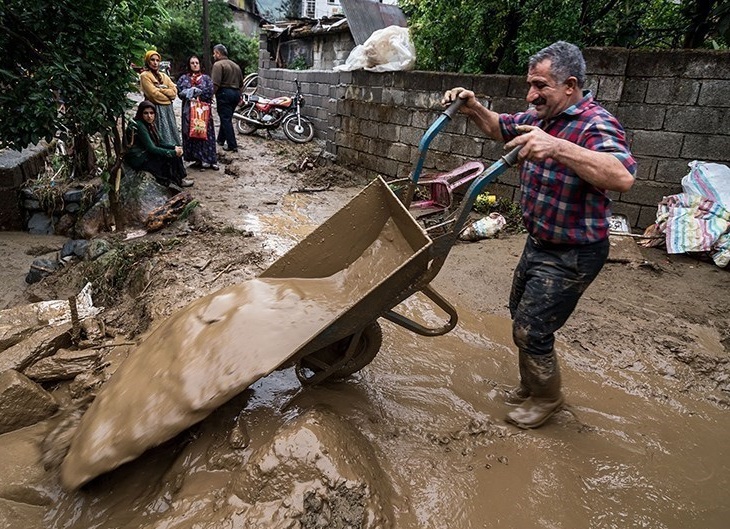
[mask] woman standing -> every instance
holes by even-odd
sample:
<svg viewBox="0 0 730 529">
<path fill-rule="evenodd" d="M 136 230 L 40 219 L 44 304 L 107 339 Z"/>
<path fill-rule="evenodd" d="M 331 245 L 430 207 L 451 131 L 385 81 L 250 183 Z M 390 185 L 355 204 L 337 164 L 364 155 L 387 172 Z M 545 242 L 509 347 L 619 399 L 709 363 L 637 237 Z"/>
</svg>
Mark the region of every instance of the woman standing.
<svg viewBox="0 0 730 529">
<path fill-rule="evenodd" d="M 182 129 L 184 160 L 193 162 L 189 167 L 218 170 L 214 127 L 212 113 L 209 108 L 213 97 L 213 86 L 212 79 L 202 72 L 199 58 L 193 54 L 188 61 L 188 71 L 179 78 L 177 82 L 178 95 L 183 100 L 182 113 Z M 198 100 L 209 104 L 207 122 L 206 139 L 190 137 L 191 109 L 191 100 Z"/>
<path fill-rule="evenodd" d="M 172 103 L 177 96 L 177 87 L 170 77 L 159 69 L 161 60 L 161 56 L 157 51 L 151 50 L 145 53 L 145 69 L 140 75 L 140 86 L 146 100 L 152 101 L 155 105 L 157 118 L 155 124 L 163 143 L 171 145 L 181 145 Z"/>
<path fill-rule="evenodd" d="M 167 186 L 187 187 L 193 185 L 193 181 L 186 179 L 186 172 L 181 158 L 183 153 L 182 147 L 166 144 L 162 141 L 155 125 L 156 109 L 153 103 L 145 100 L 139 104 L 135 118 L 129 122 L 126 132 L 126 138 L 127 150 L 125 154 L 125 162 L 135 170 L 143 170 L 151 173 L 160 184 Z"/>
</svg>

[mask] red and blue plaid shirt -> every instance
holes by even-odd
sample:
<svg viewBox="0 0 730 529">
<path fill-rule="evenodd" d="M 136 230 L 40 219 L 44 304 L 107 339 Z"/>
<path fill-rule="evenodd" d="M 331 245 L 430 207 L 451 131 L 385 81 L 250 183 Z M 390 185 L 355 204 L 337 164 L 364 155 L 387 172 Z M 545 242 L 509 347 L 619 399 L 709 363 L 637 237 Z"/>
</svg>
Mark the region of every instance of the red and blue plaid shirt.
<svg viewBox="0 0 730 529">
<path fill-rule="evenodd" d="M 583 180 L 573 171 L 551 159 L 541 162 L 524 161 L 521 168 L 521 204 L 525 226 L 530 234 L 536 238 L 553 243 L 585 244 L 602 240 L 609 236 L 610 201 L 605 190 L 596 187 Z M 506 142 L 518 135 L 516 128 L 519 124 L 539 127 L 549 134 L 594 151 L 607 152 L 615 155 L 633 176 L 636 171 L 636 163 L 627 144 L 624 130 L 616 118 L 594 101 L 590 93 L 586 91 L 581 101 L 565 110 L 551 121 L 539 120 L 533 110 L 515 114 L 500 114 L 501 131 Z"/>
</svg>

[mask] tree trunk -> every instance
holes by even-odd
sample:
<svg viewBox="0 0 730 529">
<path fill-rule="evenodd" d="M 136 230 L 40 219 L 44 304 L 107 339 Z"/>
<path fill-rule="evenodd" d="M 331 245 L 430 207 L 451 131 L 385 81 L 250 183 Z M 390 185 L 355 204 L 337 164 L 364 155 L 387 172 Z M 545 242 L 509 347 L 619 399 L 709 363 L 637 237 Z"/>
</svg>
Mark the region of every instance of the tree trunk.
<svg viewBox="0 0 730 529">
<path fill-rule="evenodd" d="M 94 174 L 96 167 L 96 158 L 93 147 L 88 137 L 84 134 L 76 134 L 73 139 L 73 173 L 76 178 L 83 179 L 89 178 Z"/>
<path fill-rule="evenodd" d="M 109 170 L 109 193 L 108 191 L 111 212 L 114 219 L 117 232 L 124 230 L 126 227 L 126 218 L 119 197 L 118 190 L 123 174 L 122 164 L 125 152 L 118 126 L 113 127 L 114 141 L 114 151 L 116 158 L 114 163 Z M 122 128 L 125 122 L 122 118 Z"/>
<path fill-rule="evenodd" d="M 694 0 L 686 5 L 683 10 L 689 21 L 689 26 L 685 32 L 683 46 L 685 48 L 697 48 L 702 47 L 712 26 L 710 19 L 710 15 L 717 0 Z"/>
</svg>

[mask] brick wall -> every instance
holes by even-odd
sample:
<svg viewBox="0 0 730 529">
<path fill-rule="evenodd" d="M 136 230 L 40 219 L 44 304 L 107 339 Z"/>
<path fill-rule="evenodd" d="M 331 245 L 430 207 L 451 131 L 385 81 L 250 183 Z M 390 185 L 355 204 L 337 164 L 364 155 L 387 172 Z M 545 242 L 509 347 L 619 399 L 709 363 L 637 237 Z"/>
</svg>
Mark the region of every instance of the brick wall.
<svg viewBox="0 0 730 529">
<path fill-rule="evenodd" d="M 688 171 L 687 163 L 695 159 L 730 164 L 730 52 L 680 51 L 652 52 L 604 48 L 584 51 L 589 71 L 587 86 L 601 103 L 619 118 L 626 130 L 639 166 L 636 184 L 628 193 L 613 193 L 614 212 L 626 214 L 634 227 L 643 228 L 654 221 L 657 204 L 664 196 L 681 192 L 681 179 Z M 408 176 L 418 156 L 418 142 L 442 110 L 440 96 L 448 88 L 462 86 L 472 89 L 497 112 L 513 112 L 525 109 L 525 76 L 479 75 L 427 72 L 372 73 L 363 71 L 343 72 L 320 70 L 299 71 L 272 69 L 269 55 L 263 45 L 260 57 L 260 84 L 263 95 L 293 94 L 295 77 L 300 80 L 306 100 L 304 113 L 314 121 L 318 136 L 326 141 L 326 148 L 343 163 L 356 165 L 363 174 L 397 178 Z M 424 168 L 428 171 L 447 171 L 471 159 L 496 160 L 503 153 L 501 144 L 485 139 L 482 133 L 462 116 L 457 116 L 430 145 Z M 489 188 L 494 193 L 517 200 L 519 196 L 517 171 L 512 168 Z"/>
</svg>

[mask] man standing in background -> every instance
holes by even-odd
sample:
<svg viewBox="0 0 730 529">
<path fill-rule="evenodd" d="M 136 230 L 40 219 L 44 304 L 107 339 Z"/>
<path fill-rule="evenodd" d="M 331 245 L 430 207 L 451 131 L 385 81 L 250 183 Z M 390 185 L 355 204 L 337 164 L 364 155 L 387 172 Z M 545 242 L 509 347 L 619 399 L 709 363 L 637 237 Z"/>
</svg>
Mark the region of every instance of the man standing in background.
<svg viewBox="0 0 730 529">
<path fill-rule="evenodd" d="M 213 81 L 217 110 L 220 120 L 219 131 L 217 137 L 217 143 L 222 146 L 224 151 L 237 152 L 237 143 L 232 120 L 233 114 L 240 100 L 243 83 L 243 75 L 239 66 L 228 58 L 227 48 L 221 44 L 216 44 L 213 49 L 214 63 L 211 76 Z"/>
</svg>

